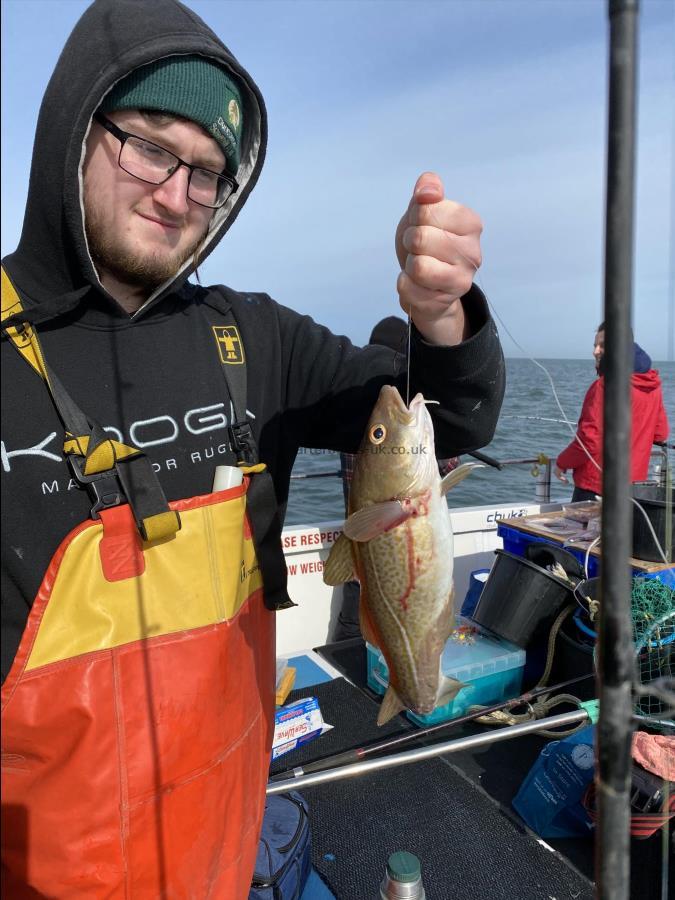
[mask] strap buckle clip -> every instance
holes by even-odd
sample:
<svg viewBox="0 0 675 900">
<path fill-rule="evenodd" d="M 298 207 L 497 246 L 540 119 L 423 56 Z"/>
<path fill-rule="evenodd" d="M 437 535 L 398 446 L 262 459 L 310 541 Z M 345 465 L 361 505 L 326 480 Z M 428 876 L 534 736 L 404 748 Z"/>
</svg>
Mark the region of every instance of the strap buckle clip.
<svg viewBox="0 0 675 900">
<path fill-rule="evenodd" d="M 251 427 L 248 422 L 236 422 L 229 426 L 228 430 L 232 449 L 236 456 L 237 462 L 248 466 L 255 465 L 257 460 L 257 449 Z"/>
<path fill-rule="evenodd" d="M 91 475 L 85 475 L 83 470 L 86 461 L 84 457 L 69 454 L 67 458 L 73 476 L 80 486 L 85 488 L 93 503 L 91 510 L 91 517 L 99 520 L 101 510 L 121 505 L 126 499 L 116 471 L 112 470 Z"/>
</svg>

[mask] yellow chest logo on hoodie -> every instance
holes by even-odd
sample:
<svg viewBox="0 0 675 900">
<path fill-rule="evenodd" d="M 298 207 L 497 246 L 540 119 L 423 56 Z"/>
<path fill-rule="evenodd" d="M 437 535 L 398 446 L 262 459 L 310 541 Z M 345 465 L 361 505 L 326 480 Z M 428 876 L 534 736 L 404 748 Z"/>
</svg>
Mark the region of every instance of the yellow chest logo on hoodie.
<svg viewBox="0 0 675 900">
<path fill-rule="evenodd" d="M 237 327 L 232 325 L 226 326 L 212 326 L 218 349 L 222 364 L 244 364 L 244 358 L 243 347 Z"/>
</svg>

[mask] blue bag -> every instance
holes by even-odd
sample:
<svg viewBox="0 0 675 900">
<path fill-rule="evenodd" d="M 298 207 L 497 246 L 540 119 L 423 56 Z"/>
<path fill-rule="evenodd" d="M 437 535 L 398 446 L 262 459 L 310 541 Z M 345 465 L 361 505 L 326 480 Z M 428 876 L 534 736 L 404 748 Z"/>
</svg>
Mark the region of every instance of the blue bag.
<svg viewBox="0 0 675 900">
<path fill-rule="evenodd" d="M 311 869 L 311 838 L 307 803 L 299 793 L 292 791 L 286 794 L 271 795 L 267 797 L 253 880 L 248 900 L 300 900 Z"/>
<path fill-rule="evenodd" d="M 512 805 L 530 828 L 544 838 L 558 838 L 588 836 L 593 828 L 593 824 L 582 803 L 583 796 L 594 777 L 594 726 L 592 725 L 559 741 L 551 742 L 544 747 L 513 800 Z"/>
<path fill-rule="evenodd" d="M 486 568 L 472 571 L 470 575 L 469 587 L 461 608 L 460 615 L 467 618 L 472 618 L 474 612 L 481 594 L 484 588 L 491 570 Z"/>
</svg>

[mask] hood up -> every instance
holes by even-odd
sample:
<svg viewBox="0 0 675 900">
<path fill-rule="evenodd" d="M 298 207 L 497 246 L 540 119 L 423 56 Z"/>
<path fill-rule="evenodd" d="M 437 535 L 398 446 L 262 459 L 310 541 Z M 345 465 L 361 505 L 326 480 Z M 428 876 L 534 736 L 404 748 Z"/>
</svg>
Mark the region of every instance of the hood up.
<svg viewBox="0 0 675 900">
<path fill-rule="evenodd" d="M 647 373 L 651 368 L 652 361 L 649 356 L 637 342 L 633 342 L 633 373 Z M 599 375 L 605 375 L 605 357 L 603 353 L 596 365 L 596 369 Z"/>
<path fill-rule="evenodd" d="M 41 306 L 40 318 L 47 318 L 74 306 L 92 286 L 103 292 L 90 255 L 85 234 L 82 195 L 82 170 L 85 142 L 94 112 L 113 85 L 133 70 L 152 61 L 171 55 L 198 54 L 216 61 L 235 75 L 241 87 L 244 125 L 240 166 L 236 177 L 241 187 L 213 217 L 200 261 L 204 260 L 213 250 L 237 216 L 259 176 L 264 159 L 267 136 L 267 121 L 263 99 L 255 83 L 226 47 L 194 12 L 175 0 L 96 0 L 80 18 L 64 47 L 46 91 L 39 114 L 34 145 L 26 211 L 18 248 L 2 261 L 26 308 Z M 194 262 L 189 260 L 179 274 L 156 290 L 136 314 L 136 318 L 169 293 L 180 287 L 194 270 Z"/>
<path fill-rule="evenodd" d="M 661 388 L 661 381 L 658 370 L 651 369 L 646 372 L 635 372 L 631 377 L 631 383 L 633 387 L 644 392 L 648 393 Z"/>
<path fill-rule="evenodd" d="M 634 351 L 634 364 L 633 369 L 635 373 L 647 373 L 651 368 L 651 359 L 647 353 L 635 341 L 633 345 Z"/>
</svg>

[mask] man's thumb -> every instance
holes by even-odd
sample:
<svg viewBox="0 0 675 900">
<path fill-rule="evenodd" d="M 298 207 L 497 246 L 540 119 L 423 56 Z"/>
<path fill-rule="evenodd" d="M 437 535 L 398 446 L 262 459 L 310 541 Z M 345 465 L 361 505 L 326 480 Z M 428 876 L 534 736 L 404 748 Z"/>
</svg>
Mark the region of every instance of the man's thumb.
<svg viewBox="0 0 675 900">
<path fill-rule="evenodd" d="M 438 175 L 432 172 L 425 172 L 418 177 L 413 192 L 413 203 L 426 204 L 440 202 L 444 197 L 444 187 L 442 181 Z"/>
</svg>

